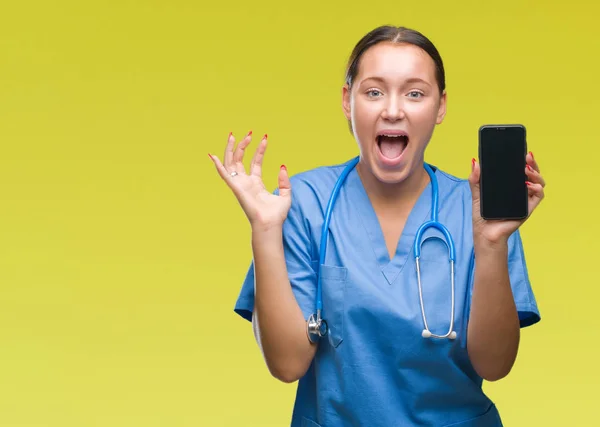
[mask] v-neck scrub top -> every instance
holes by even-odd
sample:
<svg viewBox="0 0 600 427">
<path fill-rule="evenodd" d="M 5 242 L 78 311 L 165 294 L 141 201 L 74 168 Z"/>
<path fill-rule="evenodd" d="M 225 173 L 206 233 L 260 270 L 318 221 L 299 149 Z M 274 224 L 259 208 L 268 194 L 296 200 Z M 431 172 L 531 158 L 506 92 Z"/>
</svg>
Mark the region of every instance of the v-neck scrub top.
<svg viewBox="0 0 600 427">
<path fill-rule="evenodd" d="M 472 227 L 472 198 L 468 182 L 434 168 L 439 188 L 439 221 L 447 227 L 455 241 L 455 330 L 459 336 L 454 340 L 424 339 L 421 334 L 424 328 L 420 306 L 413 246 L 417 228 L 431 217 L 431 183 L 421 194 L 408 217 L 394 256 L 390 259 L 381 226 L 355 167 L 348 176 L 340 192 L 332 214 L 325 262 L 320 269 L 322 276 L 323 316 L 329 327 L 329 334 L 320 340 L 316 354 L 306 374 L 299 380 L 291 423 L 292 427 L 361 426 L 422 426 L 497 427 L 503 424 L 495 406 L 482 390 L 482 380 L 471 365 L 466 348 L 467 328 L 476 262 L 474 255 Z M 321 167 L 292 176 L 292 204 L 283 228 L 284 250 L 290 285 L 306 320 L 315 310 L 320 238 L 325 211 L 335 183 L 347 163 Z M 445 334 L 449 328 L 451 309 L 450 267 L 447 248 L 439 231 L 431 228 L 424 234 L 420 261 L 424 305 L 429 327 L 433 333 Z M 521 239 L 518 231 L 511 235 L 508 244 L 508 264 L 511 287 L 522 327 L 532 325 L 541 319 L 528 276 Z M 254 269 L 251 263 L 234 310 L 250 322 L 254 305 Z"/>
</svg>

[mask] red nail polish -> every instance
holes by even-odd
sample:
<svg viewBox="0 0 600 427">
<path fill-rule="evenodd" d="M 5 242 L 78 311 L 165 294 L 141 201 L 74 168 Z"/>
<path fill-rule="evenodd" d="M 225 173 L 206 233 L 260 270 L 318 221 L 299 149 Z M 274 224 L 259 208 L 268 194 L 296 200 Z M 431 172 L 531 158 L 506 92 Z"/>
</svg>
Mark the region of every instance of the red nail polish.
<svg viewBox="0 0 600 427">
<path fill-rule="evenodd" d="M 529 154 L 531 155 L 532 159 L 534 159 L 534 156 L 532 152 L 530 150 Z"/>
<path fill-rule="evenodd" d="M 287 172 L 287 169 L 285 165 L 281 165 L 280 169 L 286 170 Z"/>
<path fill-rule="evenodd" d="M 475 158 L 472 158 L 472 165 L 474 165 L 476 161 Z"/>
<path fill-rule="evenodd" d="M 533 171 L 533 170 L 530 165 L 527 164 L 526 166 L 529 171 Z"/>
<path fill-rule="evenodd" d="M 265 134 L 263 138 L 263 139 L 267 139 L 267 134 Z"/>
<path fill-rule="evenodd" d="M 229 135 L 230 138 L 232 136 L 232 132 L 230 132 Z"/>
<path fill-rule="evenodd" d="M 208 155 L 211 160 L 213 160 L 213 158 L 211 154 L 209 152 Z"/>
<path fill-rule="evenodd" d="M 527 181 L 526 180 L 526 184 L 529 186 L 533 185 L 531 182 Z"/>
<path fill-rule="evenodd" d="M 250 131 L 247 136 L 251 136 L 252 135 L 252 131 Z"/>
</svg>

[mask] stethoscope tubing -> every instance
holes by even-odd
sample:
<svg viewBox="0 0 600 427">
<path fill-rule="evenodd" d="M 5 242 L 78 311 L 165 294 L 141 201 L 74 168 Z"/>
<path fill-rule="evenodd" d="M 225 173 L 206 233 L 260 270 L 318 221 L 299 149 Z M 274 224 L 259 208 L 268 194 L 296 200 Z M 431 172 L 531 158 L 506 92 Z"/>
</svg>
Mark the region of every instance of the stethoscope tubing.
<svg viewBox="0 0 600 427">
<path fill-rule="evenodd" d="M 413 248 L 416 265 L 420 304 L 424 327 L 422 334 L 423 338 L 456 338 L 456 332 L 454 332 L 455 286 L 454 276 L 455 252 L 454 242 L 448 229 L 438 221 L 438 205 L 439 193 L 437 179 L 433 170 L 429 164 L 425 163 L 424 167 L 429 175 L 432 189 L 432 200 L 431 219 L 420 226 L 416 234 Z M 430 228 L 435 228 L 443 234 L 449 251 L 449 258 L 451 270 L 451 314 L 450 327 L 447 333 L 443 335 L 434 334 L 430 331 L 425 314 L 421 279 L 420 262 L 422 239 L 423 233 Z M 337 179 L 329 199 L 325 213 L 320 242 L 319 267 L 319 272 L 317 280 L 316 301 L 316 313 L 310 316 L 307 322 L 307 331 L 310 342 L 315 342 L 321 337 L 327 334 L 327 323 L 322 317 L 322 279 L 321 269 L 325 262 L 329 229 L 332 213 L 341 188 L 350 172 L 355 168 L 361 157 L 356 157 L 349 162 Z"/>
</svg>

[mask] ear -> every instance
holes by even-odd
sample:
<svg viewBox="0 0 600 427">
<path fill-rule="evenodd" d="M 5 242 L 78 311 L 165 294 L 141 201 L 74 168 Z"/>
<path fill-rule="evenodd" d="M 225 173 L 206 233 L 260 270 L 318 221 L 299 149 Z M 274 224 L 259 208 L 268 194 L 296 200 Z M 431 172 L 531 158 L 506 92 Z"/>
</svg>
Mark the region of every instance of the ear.
<svg viewBox="0 0 600 427">
<path fill-rule="evenodd" d="M 351 92 L 347 84 L 343 86 L 342 91 L 342 107 L 347 120 L 351 120 Z"/>
<path fill-rule="evenodd" d="M 445 90 L 444 90 L 441 96 L 438 111 L 436 122 L 436 124 L 440 124 L 443 122 L 446 112 L 447 94 Z"/>
</svg>

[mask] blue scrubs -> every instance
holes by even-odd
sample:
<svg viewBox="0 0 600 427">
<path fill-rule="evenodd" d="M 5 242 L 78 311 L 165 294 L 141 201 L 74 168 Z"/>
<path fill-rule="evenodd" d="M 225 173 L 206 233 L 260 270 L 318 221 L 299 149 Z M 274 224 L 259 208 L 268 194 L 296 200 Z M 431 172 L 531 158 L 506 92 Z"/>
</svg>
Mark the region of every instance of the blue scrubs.
<svg viewBox="0 0 600 427">
<path fill-rule="evenodd" d="M 408 218 L 394 257 L 390 259 L 379 222 L 355 168 L 349 175 L 341 190 L 332 215 L 326 261 L 322 267 L 323 317 L 328 323 L 330 333 L 319 342 L 316 355 L 307 373 L 299 381 L 291 425 L 295 427 L 356 426 L 422 426 L 497 427 L 503 424 L 494 405 L 481 389 L 482 381 L 470 363 L 466 348 L 467 327 L 475 264 L 472 231 L 472 199 L 468 182 L 435 169 L 439 187 L 439 221 L 449 229 L 456 246 L 456 296 L 455 319 L 456 340 L 423 339 L 421 335 L 423 329 L 413 249 L 415 234 L 419 226 L 431 217 L 431 184 L 423 191 Z M 292 206 L 283 227 L 284 248 L 290 282 L 297 301 L 306 319 L 314 312 L 321 229 L 328 200 L 337 178 L 345 167 L 342 165 L 314 169 L 292 177 Z M 447 249 L 438 230 L 430 228 L 424 236 L 421 259 L 423 297 L 428 324 L 433 333 L 445 334 L 449 328 L 451 304 L 450 270 Z M 508 263 L 511 285 L 522 328 L 541 320 L 529 280 L 519 233 L 515 232 L 509 239 Z M 254 277 L 251 265 L 234 310 L 247 320 L 251 320 L 254 301 Z"/>
</svg>

